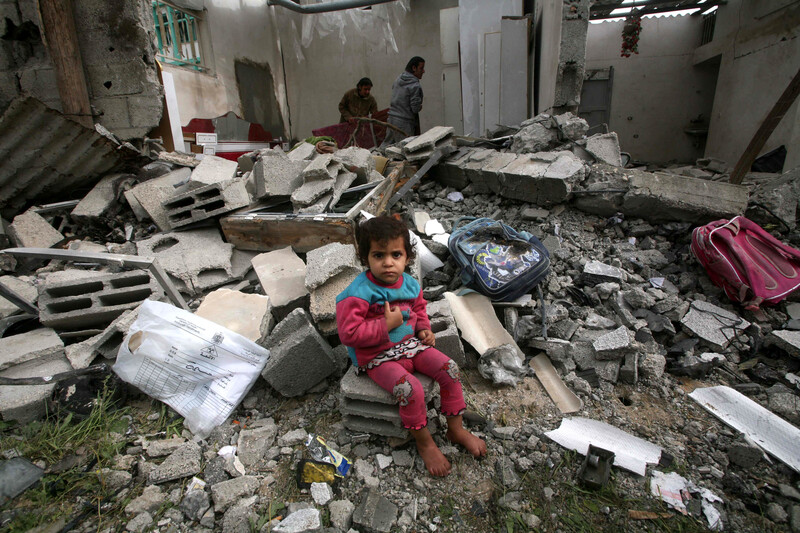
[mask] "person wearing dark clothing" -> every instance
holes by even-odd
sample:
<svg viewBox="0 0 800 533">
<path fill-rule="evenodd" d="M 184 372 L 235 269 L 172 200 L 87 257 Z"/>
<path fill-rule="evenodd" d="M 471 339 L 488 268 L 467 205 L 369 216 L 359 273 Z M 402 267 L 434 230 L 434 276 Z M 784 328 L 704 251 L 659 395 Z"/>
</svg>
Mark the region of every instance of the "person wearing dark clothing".
<svg viewBox="0 0 800 533">
<path fill-rule="evenodd" d="M 423 93 L 420 81 L 425 71 L 425 59 L 415 55 L 408 63 L 405 70 L 393 83 L 391 101 L 388 116 L 388 122 L 406 133 L 406 136 L 391 128 L 387 128 L 387 136 L 382 146 L 384 147 L 397 142 L 411 135 L 420 135 L 419 113 L 422 109 Z"/>
<path fill-rule="evenodd" d="M 348 90 L 341 99 L 338 108 L 340 112 L 340 123 L 348 122 L 355 117 L 365 117 L 371 114 L 375 114 L 378 110 L 376 99 L 370 95 L 373 85 L 370 79 L 365 77 L 359 80 L 356 88 Z"/>
</svg>

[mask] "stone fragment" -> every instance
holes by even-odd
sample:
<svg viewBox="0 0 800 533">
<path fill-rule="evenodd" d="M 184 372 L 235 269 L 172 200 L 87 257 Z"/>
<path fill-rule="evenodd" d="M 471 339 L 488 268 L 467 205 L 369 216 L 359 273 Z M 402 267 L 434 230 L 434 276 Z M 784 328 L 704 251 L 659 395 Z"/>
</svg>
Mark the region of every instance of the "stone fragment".
<svg viewBox="0 0 800 533">
<path fill-rule="evenodd" d="M 335 179 L 316 179 L 306 182 L 292 193 L 291 198 L 292 204 L 299 207 L 306 206 L 310 206 L 333 191 L 335 183 Z M 330 202 L 327 200 L 326 205 Z"/>
<path fill-rule="evenodd" d="M 91 220 L 95 220 L 105 215 L 110 215 L 113 208 L 117 203 L 117 192 L 116 187 L 118 183 L 126 178 L 133 177 L 123 174 L 110 174 L 103 177 L 81 200 L 70 213 L 71 218 L 76 221 L 84 223 Z"/>
<path fill-rule="evenodd" d="M 332 154 L 332 159 L 342 164 L 345 169 L 349 172 L 355 173 L 359 181 L 367 182 L 371 173 L 375 170 L 375 160 L 369 150 L 354 146 L 339 150 Z"/>
<path fill-rule="evenodd" d="M 524 220 L 531 221 L 542 221 L 546 219 L 549 215 L 549 210 L 537 207 L 527 207 L 522 210 L 520 217 Z"/>
<path fill-rule="evenodd" d="M 216 184 L 226 181 L 235 179 L 238 166 L 237 162 L 228 160 L 224 158 L 216 156 L 206 155 L 201 161 L 199 165 L 195 167 L 191 174 L 190 181 L 197 187 Z"/>
<path fill-rule="evenodd" d="M 260 152 L 260 159 L 254 164 L 253 173 L 253 178 L 255 182 L 255 198 L 259 199 L 276 196 L 290 196 L 294 190 L 300 187 L 303 183 L 302 173 L 308 164 L 308 161 L 302 159 L 297 161 L 291 158 L 278 149 L 273 149 Z"/>
<path fill-rule="evenodd" d="M 148 457 L 153 458 L 168 456 L 177 450 L 186 443 L 186 440 L 180 437 L 171 437 L 173 438 L 151 441 L 147 441 L 145 445 L 145 451 Z"/>
<path fill-rule="evenodd" d="M 765 344 L 768 346 L 775 346 L 795 357 L 800 357 L 800 331 L 787 330 L 773 330 L 767 337 Z"/>
<path fill-rule="evenodd" d="M 276 533 L 301 533 L 313 531 L 317 531 L 321 529 L 321 518 L 319 510 L 310 508 L 301 509 L 290 514 L 270 530 Z"/>
<path fill-rule="evenodd" d="M 264 291 L 269 297 L 274 308 L 291 310 L 302 305 L 307 298 L 309 293 L 305 286 L 306 272 L 306 265 L 300 257 L 289 247 L 257 255 L 252 259 L 252 263 Z"/>
<path fill-rule="evenodd" d="M 205 513 L 210 507 L 210 502 L 208 494 L 203 490 L 194 489 L 187 492 L 184 496 L 179 506 L 180 509 L 189 520 L 196 521 L 200 521 Z"/>
<path fill-rule="evenodd" d="M 681 321 L 683 328 L 705 342 L 717 351 L 724 351 L 737 335 L 742 335 L 745 329 L 749 327 L 750 323 L 733 313 L 712 304 L 700 300 L 696 300 L 691 303 L 689 312 L 685 315 Z"/>
<path fill-rule="evenodd" d="M 660 380 L 663 376 L 666 365 L 666 358 L 662 353 L 652 352 L 643 355 L 639 360 L 639 372 L 642 377 L 651 381 Z"/>
<path fill-rule="evenodd" d="M 156 513 L 166 499 L 166 495 L 162 491 L 160 487 L 156 485 L 150 485 L 145 487 L 141 495 L 134 499 L 126 506 L 124 510 L 127 515 L 137 515 L 144 512 Z"/>
<path fill-rule="evenodd" d="M 312 483 L 310 488 L 310 492 L 314 501 L 317 505 L 322 506 L 326 505 L 333 497 L 333 493 L 330 486 L 326 483 Z"/>
<path fill-rule="evenodd" d="M 609 318 L 604 317 L 595 313 L 591 312 L 587 318 L 584 321 L 585 326 L 590 329 L 609 329 L 617 327 L 617 325 L 615 321 Z"/>
<path fill-rule="evenodd" d="M 302 309 L 296 309 L 275 327 L 264 345 L 270 351 L 270 358 L 261 374 L 269 384 L 284 396 L 298 396 L 303 394 L 334 372 L 337 367 L 332 349 L 325 339 L 319 334 L 310 321 L 307 313 Z"/>
<path fill-rule="evenodd" d="M 154 221 L 161 231 L 168 231 L 170 227 L 166 213 L 162 203 L 175 194 L 176 186 L 187 181 L 191 175 L 191 170 L 187 168 L 181 168 L 162 176 L 143 182 L 125 192 L 125 198 L 139 221 L 148 218 Z"/>
<path fill-rule="evenodd" d="M 240 499 L 254 494 L 260 485 L 258 477 L 245 475 L 226 481 L 221 482 L 211 486 L 211 491 L 216 512 L 223 512 Z"/>
<path fill-rule="evenodd" d="M 245 468 L 246 472 L 259 471 L 269 471 L 269 465 L 268 450 L 274 445 L 277 432 L 277 426 L 270 420 L 265 425 L 254 429 L 244 429 L 239 434 L 237 452 L 239 459 Z"/>
<path fill-rule="evenodd" d="M 307 290 L 311 291 L 322 285 L 335 276 L 343 272 L 360 273 L 363 269 L 353 245 L 338 243 L 331 243 L 308 252 L 306 259 L 307 263 L 305 285 Z"/>
<path fill-rule="evenodd" d="M 631 337 L 627 328 L 622 326 L 603 335 L 594 341 L 593 348 L 598 359 L 605 360 L 617 360 L 621 359 L 625 356 L 625 352 L 631 347 Z"/>
<path fill-rule="evenodd" d="M 190 440 L 184 444 L 167 457 L 163 462 L 150 472 L 149 477 L 149 482 L 155 484 L 161 483 L 195 475 L 201 472 L 201 457 L 202 453 L 198 444 Z"/>
<path fill-rule="evenodd" d="M 26 362 L 41 359 L 52 359 L 64 355 L 64 343 L 55 331 L 49 328 L 40 328 L 29 332 L 0 338 L 0 371 L 19 365 Z"/>
<path fill-rule="evenodd" d="M 209 293 L 195 312 L 195 314 L 225 327 L 258 344 L 264 341 L 274 326 L 274 319 L 271 312 L 272 308 L 268 295 L 249 294 L 222 288 Z"/>
<path fill-rule="evenodd" d="M 330 503 L 328 507 L 331 525 L 342 531 L 348 531 L 352 524 L 352 517 L 355 507 L 349 500 L 337 500 Z"/>
<path fill-rule="evenodd" d="M 126 531 L 133 533 L 139 533 L 144 531 L 153 523 L 154 519 L 150 513 L 146 512 L 142 512 L 127 522 L 125 526 Z"/>
<path fill-rule="evenodd" d="M 638 381 L 638 354 L 635 352 L 628 352 L 624 358 L 624 362 L 620 367 L 618 378 L 621 383 L 636 384 Z"/>
<path fill-rule="evenodd" d="M 742 438 L 728 445 L 727 455 L 730 461 L 739 466 L 746 469 L 752 469 L 762 458 L 764 453 L 761 448 Z"/>
<path fill-rule="evenodd" d="M 47 248 L 54 246 L 64 240 L 64 236 L 32 208 L 27 211 L 15 217 L 9 227 L 9 234 L 17 247 L 24 247 Z"/>
<path fill-rule="evenodd" d="M 593 135 L 587 139 L 585 149 L 599 162 L 620 167 L 621 163 L 620 151 L 618 138 L 616 132 L 610 132 L 605 134 L 599 134 Z"/>
<path fill-rule="evenodd" d="M 582 277 L 587 284 L 594 285 L 605 282 L 622 282 L 626 280 L 626 275 L 622 270 L 616 267 L 602 263 L 603 262 L 593 260 L 586 263 L 583 272 Z"/>
<path fill-rule="evenodd" d="M 228 509 L 224 514 L 222 522 L 222 533 L 251 533 L 253 530 L 251 524 L 257 522 L 259 517 L 253 507 L 259 496 L 254 496 L 240 501 Z"/>
<path fill-rule="evenodd" d="M 375 488 L 369 488 L 362 492 L 361 496 L 361 500 L 353 514 L 353 524 L 362 528 L 368 531 L 373 531 L 383 533 L 388 533 L 396 520 L 398 508 L 386 498 Z"/>
<path fill-rule="evenodd" d="M 293 147 L 291 151 L 288 152 L 288 158 L 294 161 L 298 161 L 309 160 L 313 159 L 317 155 L 316 152 L 315 147 L 312 143 L 302 142 Z"/>
</svg>

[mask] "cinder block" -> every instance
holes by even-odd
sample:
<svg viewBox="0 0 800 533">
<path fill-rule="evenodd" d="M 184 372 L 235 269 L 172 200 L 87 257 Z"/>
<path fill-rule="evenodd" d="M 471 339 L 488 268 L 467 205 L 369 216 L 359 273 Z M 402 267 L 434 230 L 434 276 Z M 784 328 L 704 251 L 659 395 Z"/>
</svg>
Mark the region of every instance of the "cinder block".
<svg viewBox="0 0 800 533">
<path fill-rule="evenodd" d="M 342 425 L 347 429 L 356 433 L 370 433 L 386 437 L 391 437 L 403 439 L 408 438 L 409 434 L 407 430 L 401 426 L 398 426 L 390 422 L 372 418 L 367 418 L 351 415 L 343 415 L 342 420 Z"/>
<path fill-rule="evenodd" d="M 0 371 L 40 358 L 51 358 L 55 356 L 64 355 L 64 344 L 55 331 L 49 328 L 41 328 L 26 333 L 0 338 Z"/>
<path fill-rule="evenodd" d="M 270 351 L 270 357 L 262 373 L 265 380 L 282 395 L 291 397 L 302 395 L 336 371 L 337 367 L 332 348 L 313 326 L 307 313 L 302 309 L 296 309 L 275 327 L 264 345 Z"/>
<path fill-rule="evenodd" d="M 427 311 L 431 324 L 431 329 L 436 336 L 436 348 L 449 357 L 461 368 L 467 368 L 469 363 L 464 350 L 459 332 L 449 304 L 445 299 L 434 302 L 429 302 L 427 306 Z"/>
<path fill-rule="evenodd" d="M 109 324 L 126 310 L 135 308 L 145 299 L 163 297 L 163 290 L 147 271 L 136 270 L 102 276 L 84 280 L 78 280 L 55 283 L 47 283 L 40 287 L 39 299 L 40 321 L 43 325 L 59 329 L 79 329 Z"/>
<path fill-rule="evenodd" d="M 4 421 L 15 420 L 22 424 L 42 418 L 46 412 L 46 403 L 52 394 L 55 384 L 22 386 L 12 385 L 0 386 L 0 416 Z M 0 371 L 0 376 L 8 378 L 21 378 L 50 376 L 59 373 L 69 371 L 73 369 L 66 357 L 62 354 L 43 357 Z"/>
<path fill-rule="evenodd" d="M 313 290 L 310 295 L 309 311 L 316 322 L 331 320 L 335 320 L 336 314 L 336 297 L 347 288 L 359 274 L 361 271 L 351 271 L 347 270 L 340 273 L 335 276 L 322 285 Z"/>
<path fill-rule="evenodd" d="M 162 204 L 165 210 L 169 226 L 173 229 L 217 216 L 248 205 L 250 201 L 245 185 L 245 180 L 234 180 L 226 183 L 218 183 L 200 187 L 173 196 Z"/>
<path fill-rule="evenodd" d="M 169 230 L 169 224 L 163 202 L 171 198 L 175 193 L 175 186 L 188 180 L 191 175 L 191 170 L 187 168 L 181 168 L 162 176 L 143 182 L 125 193 L 126 199 L 139 220 L 150 217 L 163 232 Z"/>
<path fill-rule="evenodd" d="M 32 209 L 15 217 L 12 222 L 9 228 L 10 235 L 18 247 L 27 247 L 48 248 L 53 246 L 64 240 L 64 236 L 52 226 L 41 216 Z"/>
</svg>

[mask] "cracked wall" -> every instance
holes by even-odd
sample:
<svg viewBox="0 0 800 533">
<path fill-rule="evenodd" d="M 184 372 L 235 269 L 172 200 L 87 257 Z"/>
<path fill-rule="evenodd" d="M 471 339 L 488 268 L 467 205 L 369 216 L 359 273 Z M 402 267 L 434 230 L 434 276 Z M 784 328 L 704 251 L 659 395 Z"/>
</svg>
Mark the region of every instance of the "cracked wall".
<svg viewBox="0 0 800 533">
<path fill-rule="evenodd" d="M 141 0 L 120 0 L 113 2 L 98 0 L 75 0 L 73 6 L 75 23 L 94 120 L 124 140 L 143 137 L 160 122 L 162 110 L 162 91 L 156 70 L 154 37 L 149 3 Z M 22 93 L 30 94 L 52 108 L 62 111 L 54 68 L 42 39 L 36 0 L 12 0 L 0 3 L 0 112 L 4 111 L 15 97 Z"/>
</svg>

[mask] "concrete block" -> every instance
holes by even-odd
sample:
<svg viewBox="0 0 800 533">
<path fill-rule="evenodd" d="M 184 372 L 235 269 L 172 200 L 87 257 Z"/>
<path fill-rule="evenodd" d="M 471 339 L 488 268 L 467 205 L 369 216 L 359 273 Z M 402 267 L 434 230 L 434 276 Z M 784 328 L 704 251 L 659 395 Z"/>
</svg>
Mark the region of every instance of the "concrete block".
<svg viewBox="0 0 800 533">
<path fill-rule="evenodd" d="M 303 184 L 302 172 L 309 163 L 305 160 L 295 161 L 278 149 L 261 151 L 260 159 L 253 165 L 253 178 L 255 182 L 255 198 L 259 199 L 267 197 L 280 196 L 288 196 Z"/>
<path fill-rule="evenodd" d="M 794 357 L 800 357 L 800 331 L 786 330 L 774 330 L 767 336 L 765 344 L 768 346 L 776 346 Z"/>
<path fill-rule="evenodd" d="M 611 282 L 624 282 L 627 278 L 626 274 L 619 268 L 605 264 L 599 261 L 593 260 L 586 263 L 582 275 L 583 281 L 592 286 L 600 283 Z"/>
<path fill-rule="evenodd" d="M 369 150 L 353 146 L 348 148 L 336 151 L 332 155 L 333 160 L 340 162 L 348 172 L 352 172 L 356 174 L 359 181 L 367 182 L 372 171 L 375 170 L 375 161 Z"/>
<path fill-rule="evenodd" d="M 163 290 L 148 271 L 136 270 L 71 281 L 53 282 L 49 279 L 40 288 L 39 303 L 40 321 L 43 325 L 59 329 L 83 329 L 101 325 L 106 326 L 126 310 L 135 308 L 145 299 L 157 299 L 163 297 Z"/>
<path fill-rule="evenodd" d="M 722 218 L 729 218 L 744 213 L 749 199 L 748 187 L 717 181 L 713 181 L 659 173 L 652 174 L 639 172 L 630 174 L 630 188 L 623 198 L 622 210 L 626 215 L 642 218 L 650 222 L 659 223 L 675 220 L 685 222 L 700 223 Z"/>
<path fill-rule="evenodd" d="M 616 132 L 612 132 L 604 134 L 597 134 L 592 136 L 587 139 L 585 148 L 597 161 L 611 165 L 617 166 L 621 166 L 621 158 L 618 138 Z"/>
<path fill-rule="evenodd" d="M 435 150 L 435 149 L 441 141 L 453 135 L 454 131 L 454 127 L 440 126 L 435 126 L 415 138 L 403 147 L 405 154 L 411 154 L 415 152 Z"/>
<path fill-rule="evenodd" d="M 314 145 L 306 142 L 302 142 L 294 146 L 288 154 L 289 159 L 296 161 L 300 161 L 309 160 L 313 159 L 316 155 L 316 150 Z"/>
<path fill-rule="evenodd" d="M 0 371 L 33 360 L 41 358 L 51 358 L 64 355 L 64 344 L 55 331 L 49 328 L 41 328 L 26 333 L 0 338 Z"/>
<path fill-rule="evenodd" d="M 469 184 L 469 179 L 462 168 L 472 156 L 473 149 L 466 147 L 461 147 L 438 164 L 431 168 L 429 175 L 433 177 L 439 182 L 444 185 L 461 189 L 465 187 Z"/>
<path fill-rule="evenodd" d="M 362 494 L 360 502 L 354 511 L 352 519 L 354 526 L 369 531 L 384 533 L 389 533 L 397 518 L 398 507 L 385 498 L 376 488 L 369 488 Z"/>
<path fill-rule="evenodd" d="M 16 294 L 34 305 L 38 297 L 38 290 L 34 285 L 31 277 L 26 276 L 22 277 L 12 276 L 0 276 L 0 284 L 1 284 Z M 0 319 L 19 313 L 20 309 L 14 304 L 0 295 Z"/>
<path fill-rule="evenodd" d="M 431 323 L 431 329 L 436 337 L 436 342 L 435 347 L 440 351 L 451 358 L 460 368 L 468 368 L 469 362 L 466 356 L 457 326 L 448 302 L 445 299 L 434 302 L 429 302 L 427 308 L 428 315 Z"/>
<path fill-rule="evenodd" d="M 162 204 L 166 213 L 168 223 L 171 229 L 182 227 L 199 221 L 206 220 L 248 205 L 251 201 L 247 192 L 244 180 L 233 180 L 226 182 L 213 184 L 196 188 L 173 196 Z"/>
<path fill-rule="evenodd" d="M 335 183 L 335 179 L 315 179 L 306 182 L 291 194 L 291 200 L 293 205 L 297 207 L 303 207 L 312 205 L 327 195 L 332 195 Z"/>
<path fill-rule="evenodd" d="M 360 273 L 360 271 L 347 270 L 336 275 L 332 278 L 322 285 L 311 291 L 310 298 L 309 311 L 316 322 L 330 320 L 334 320 L 336 316 L 336 299 L 339 294 L 345 290 Z"/>
<path fill-rule="evenodd" d="M 233 180 L 236 176 L 238 165 L 235 161 L 231 161 L 217 156 L 206 155 L 199 164 L 191 173 L 190 181 L 194 183 L 197 187 Z"/>
<path fill-rule="evenodd" d="M 5 421 L 15 420 L 22 424 L 42 418 L 46 412 L 46 402 L 51 397 L 55 384 L 46 385 L 12 386 L 0 386 L 0 418 Z M 72 370 L 72 366 L 62 353 L 28 361 L 0 371 L 0 376 L 10 378 L 44 377 Z"/>
<path fill-rule="evenodd" d="M 19 247 L 26 247 L 49 248 L 63 241 L 65 237 L 57 230 L 45 219 L 32 209 L 30 209 L 24 213 L 16 216 L 9 227 L 9 233 L 15 244 Z"/>
<path fill-rule="evenodd" d="M 303 179 L 303 183 L 307 183 L 316 180 L 333 180 L 338 176 L 339 172 L 344 170 L 344 166 L 339 162 L 334 159 L 332 154 L 326 154 L 315 158 L 306 166 L 301 175 Z"/>
<path fill-rule="evenodd" d="M 398 401 L 388 392 L 383 389 L 363 373 L 357 374 L 354 367 L 351 366 L 345 374 L 340 382 L 340 391 L 343 397 L 351 401 L 359 401 L 396 406 Z M 422 374 L 415 373 L 415 377 L 417 377 L 421 383 L 425 394 L 426 402 L 434 398 L 438 393 L 438 384 L 431 378 Z"/>
<path fill-rule="evenodd" d="M 171 198 L 176 192 L 175 186 L 185 182 L 190 178 L 192 171 L 188 168 L 181 168 L 165 175 L 144 182 L 125 192 L 126 199 L 139 220 L 148 217 L 156 223 L 160 230 L 167 232 L 170 228 L 163 202 Z"/>
<path fill-rule="evenodd" d="M 387 404 L 342 398 L 340 406 L 340 413 L 344 416 L 350 416 L 362 419 L 371 419 L 388 422 L 392 424 L 396 430 L 405 433 L 401 420 L 397 404 L 391 405 Z M 393 434 L 387 436 L 396 436 L 396 431 L 393 430 Z"/>
<path fill-rule="evenodd" d="M 161 266 L 171 275 L 183 282 L 185 291 L 192 294 L 198 294 L 228 282 L 233 277 L 231 261 L 233 245 L 224 242 L 217 228 L 205 228 L 179 232 L 160 234 L 136 243 L 138 255 L 156 258 Z"/>
<path fill-rule="evenodd" d="M 355 247 L 350 244 L 332 243 L 309 251 L 306 258 L 307 262 L 305 287 L 310 291 L 322 285 L 335 276 L 341 273 L 350 272 L 360 273 L 363 269 L 356 253 Z"/>
<path fill-rule="evenodd" d="M 188 441 L 168 456 L 165 460 L 149 473 L 148 480 L 150 484 L 158 484 L 195 475 L 202 471 L 201 464 L 202 452 L 200 447 L 195 441 Z"/>
<path fill-rule="evenodd" d="M 300 257 L 295 253 L 291 247 L 281 249 L 257 255 L 252 260 L 252 264 L 261 284 L 262 288 L 276 310 L 288 307 L 293 309 L 302 305 L 307 298 L 309 293 L 305 286 L 307 266 Z"/>
<path fill-rule="evenodd" d="M 336 371 L 336 363 L 332 349 L 328 343 L 317 331 L 312 324 L 307 313 L 301 309 L 296 309 L 275 327 L 264 345 L 270 351 L 270 357 L 262 373 L 265 380 L 276 390 L 283 395 L 289 397 L 302 395 Z"/>
<path fill-rule="evenodd" d="M 621 383 L 636 384 L 638 381 L 638 353 L 634 352 L 630 352 L 625 355 L 624 362 L 620 367 L 618 379 Z"/>
<path fill-rule="evenodd" d="M 268 296 L 253 294 L 247 294 L 222 288 L 209 293 L 195 312 L 195 314 L 225 327 L 259 344 L 265 340 L 274 326 L 274 319 L 271 312 L 271 304 Z"/>
<path fill-rule="evenodd" d="M 111 174 L 102 178 L 92 189 L 77 205 L 70 214 L 73 220 L 77 222 L 81 222 L 98 218 L 108 214 L 117 203 L 116 184 L 126 176 L 123 174 Z"/>
<path fill-rule="evenodd" d="M 683 328 L 708 344 L 717 351 L 723 351 L 737 335 L 741 335 L 750 323 L 733 313 L 707 302 L 696 300 L 691 303 L 689 311 L 681 321 Z"/>
<path fill-rule="evenodd" d="M 622 326 L 597 338 L 593 343 L 593 347 L 596 357 L 601 360 L 618 360 L 624 358 L 626 352 L 631 346 L 631 336 L 626 327 Z"/>
</svg>

